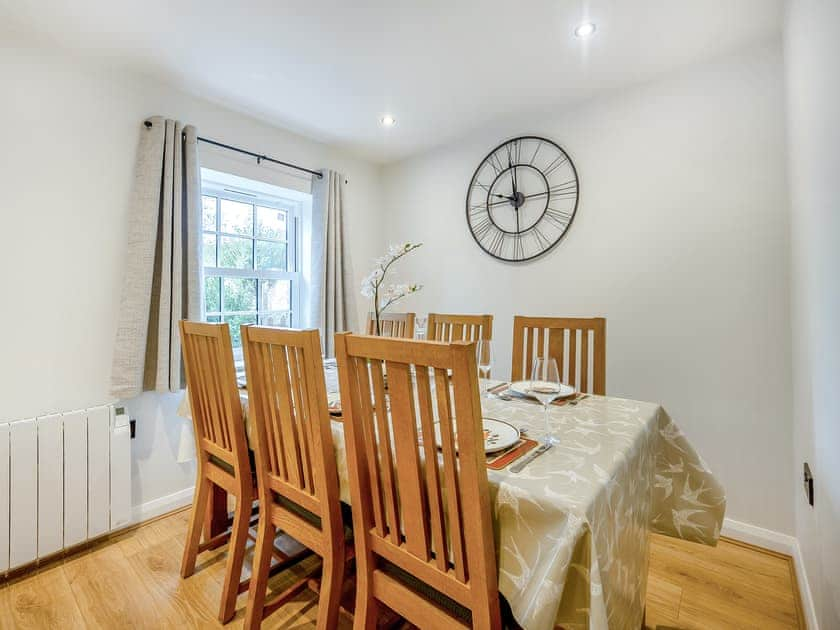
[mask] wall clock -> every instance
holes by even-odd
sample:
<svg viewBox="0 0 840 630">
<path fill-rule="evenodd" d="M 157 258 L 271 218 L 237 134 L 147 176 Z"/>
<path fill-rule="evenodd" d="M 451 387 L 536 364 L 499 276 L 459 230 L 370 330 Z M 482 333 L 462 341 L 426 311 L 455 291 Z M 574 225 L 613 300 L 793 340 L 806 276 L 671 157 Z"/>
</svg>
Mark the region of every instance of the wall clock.
<svg viewBox="0 0 840 630">
<path fill-rule="evenodd" d="M 491 256 L 504 261 L 521 262 L 531 260 L 547 252 L 559 243 L 570 227 L 577 209 L 579 192 L 577 171 L 567 153 L 553 141 L 535 136 L 522 136 L 504 142 L 488 154 L 475 171 L 467 191 L 466 206 L 467 221 L 473 237 L 478 245 Z"/>
</svg>

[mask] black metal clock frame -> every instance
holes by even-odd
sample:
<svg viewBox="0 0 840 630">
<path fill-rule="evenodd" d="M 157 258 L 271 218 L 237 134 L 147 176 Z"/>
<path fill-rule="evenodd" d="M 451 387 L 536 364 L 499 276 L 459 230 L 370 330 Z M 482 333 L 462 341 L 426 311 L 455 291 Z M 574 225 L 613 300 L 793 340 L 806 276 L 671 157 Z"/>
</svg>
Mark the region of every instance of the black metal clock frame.
<svg viewBox="0 0 840 630">
<path fill-rule="evenodd" d="M 577 169 L 567 152 L 555 142 L 540 136 L 526 135 L 509 139 L 492 149 L 481 161 L 473 174 L 467 191 L 465 204 L 466 218 L 473 239 L 483 251 L 497 260 L 516 263 L 531 261 L 545 255 L 559 244 L 568 232 L 576 215 L 580 198 L 580 184 Z M 476 186 L 476 179 L 483 168 L 499 150 L 515 142 L 530 141 L 538 141 L 538 148 L 544 143 L 554 148 L 568 163 L 574 177 L 575 189 L 575 202 L 568 221 L 559 236 L 535 254 L 518 258 L 511 258 L 498 255 L 488 250 L 476 234 L 471 219 L 471 207 L 477 207 L 476 204 L 470 205 L 470 200 L 473 190 Z M 520 163 L 518 154 L 516 164 L 510 164 L 506 169 L 502 163 L 501 169 L 496 175 L 489 187 L 485 187 L 487 196 L 485 203 L 488 219 L 499 233 L 521 235 L 537 227 L 543 220 L 549 210 L 552 197 L 550 184 L 545 172 L 533 164 L 536 153 L 530 162 Z M 525 230 L 510 231 L 497 224 L 490 208 L 503 202 L 491 202 L 490 196 L 496 182 L 509 172 L 512 168 L 528 168 L 537 171 L 545 184 L 546 192 L 537 194 L 545 194 L 545 204 L 539 217 Z M 496 194 L 507 199 L 514 205 L 516 212 L 526 197 L 520 191 L 516 198 Z"/>
</svg>

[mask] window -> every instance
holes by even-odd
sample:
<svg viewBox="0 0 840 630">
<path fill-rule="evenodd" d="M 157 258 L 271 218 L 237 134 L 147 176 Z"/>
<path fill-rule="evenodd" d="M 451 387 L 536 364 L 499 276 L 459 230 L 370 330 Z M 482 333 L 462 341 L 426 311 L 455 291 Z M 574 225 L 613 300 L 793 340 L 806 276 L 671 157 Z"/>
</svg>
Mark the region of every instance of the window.
<svg viewBox="0 0 840 630">
<path fill-rule="evenodd" d="M 255 324 L 286 327 L 299 325 L 299 304 L 300 278 L 298 256 L 298 228 L 303 202 L 300 193 L 227 175 L 228 182 L 235 181 L 235 186 L 207 175 L 214 172 L 202 168 L 202 199 L 203 261 L 205 297 L 205 317 L 208 322 L 228 322 L 234 349 L 241 348 L 240 324 Z"/>
</svg>

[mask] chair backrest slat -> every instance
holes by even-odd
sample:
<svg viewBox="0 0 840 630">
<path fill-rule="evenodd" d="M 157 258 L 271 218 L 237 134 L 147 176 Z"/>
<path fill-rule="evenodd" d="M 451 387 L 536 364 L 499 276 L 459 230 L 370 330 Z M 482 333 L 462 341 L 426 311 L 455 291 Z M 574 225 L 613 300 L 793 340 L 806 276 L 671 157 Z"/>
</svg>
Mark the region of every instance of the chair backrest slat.
<svg viewBox="0 0 840 630">
<path fill-rule="evenodd" d="M 481 615 L 498 615 L 498 588 L 474 342 L 441 343 L 341 334 L 336 335 L 336 355 L 338 360 L 353 509 L 359 580 L 375 579 L 381 568 L 393 564 Z M 435 422 L 439 425 L 440 444 L 435 434 Z M 421 601 L 425 597 L 416 592 L 411 596 Z M 468 537 L 464 529 L 467 522 L 470 528 Z"/>
<path fill-rule="evenodd" d="M 581 391 L 589 391 L 589 330 L 583 330 L 581 334 L 580 357 L 580 373 L 579 385 Z"/>
<path fill-rule="evenodd" d="M 298 440 L 302 462 L 303 480 L 305 488 L 314 493 L 312 460 L 310 452 L 310 442 L 303 430 L 304 426 L 309 426 L 312 421 L 310 416 L 312 408 L 310 398 L 310 394 L 307 380 L 304 376 L 305 369 L 303 364 L 302 349 L 295 348 L 293 354 L 290 350 L 290 359 L 293 355 L 293 370 L 297 375 L 296 385 L 293 389 L 296 397 L 295 407 L 303 414 L 305 420 L 297 425 L 298 431 Z"/>
<path fill-rule="evenodd" d="M 278 446 L 283 455 L 286 477 L 282 480 L 300 487 L 301 479 L 299 454 L 294 424 L 291 391 L 289 380 L 289 368 L 287 358 L 287 351 L 285 346 L 269 346 L 271 380 L 262 386 L 269 386 L 269 400 L 276 405 L 278 423 L 275 429 L 275 434 L 279 436 Z M 279 471 L 270 471 L 275 475 L 279 475 Z"/>
<path fill-rule="evenodd" d="M 415 321 L 415 313 L 384 313 L 380 315 L 380 336 L 385 337 L 401 338 L 410 339 L 414 337 Z M 366 331 L 368 335 L 376 335 L 376 322 L 373 313 L 369 313 L 367 322 Z"/>
<path fill-rule="evenodd" d="M 417 420 L 415 415 L 414 394 L 408 363 L 386 361 L 389 387 L 390 409 L 391 414 L 411 419 L 393 432 L 395 445 L 394 462 L 398 471 L 396 477 L 399 495 L 403 509 L 407 510 L 407 516 L 401 520 L 407 551 L 426 562 L 430 559 L 429 538 L 429 523 L 425 517 L 428 513 L 428 502 L 426 494 L 421 487 L 421 461 L 418 449 Z M 423 518 L 411 518 L 413 514 L 425 515 Z"/>
<path fill-rule="evenodd" d="M 197 447 L 205 458 L 212 454 L 234 467 L 235 475 L 250 469 L 245 432 L 228 325 L 182 321 L 179 323 L 182 342 L 182 349 Z"/>
<path fill-rule="evenodd" d="M 606 394 L 606 318 L 561 318 L 516 316 L 514 320 L 511 380 L 529 379 L 534 358 L 548 356 L 556 360 L 562 380 L 584 392 L 602 395 Z"/>
<path fill-rule="evenodd" d="M 438 466 L 424 466 L 427 487 L 429 491 L 428 501 L 431 524 L 431 543 L 435 549 L 440 551 L 435 554 L 435 563 L 439 571 L 447 572 L 449 555 L 446 534 L 440 474 Z M 429 436 L 434 435 L 435 411 L 428 370 L 420 370 L 416 372 L 416 376 L 418 385 L 417 389 L 420 430 L 423 435 Z M 434 440 L 423 440 L 423 454 L 426 461 L 435 461 L 437 457 L 437 446 Z"/>
<path fill-rule="evenodd" d="M 464 554 L 464 540 L 463 521 L 461 515 L 461 496 L 458 475 L 448 474 L 444 476 L 448 513 L 450 517 L 450 530 L 451 554 L 456 576 L 459 581 L 465 582 L 467 578 L 467 572 Z M 445 470 L 454 470 L 456 466 L 456 452 L 454 435 L 453 408 L 448 392 L 449 377 L 445 369 L 435 369 L 435 389 L 441 437 L 441 447 Z"/>
<path fill-rule="evenodd" d="M 195 391 L 199 399 L 204 401 L 203 408 L 200 404 L 202 413 L 197 416 L 205 437 L 222 448 L 226 449 L 225 439 L 219 422 L 221 417 L 216 396 L 214 392 L 215 388 L 212 384 L 212 377 L 209 371 L 209 362 L 206 339 L 198 335 L 190 335 L 186 344 L 191 350 L 184 350 L 186 361 L 187 352 L 192 352 L 197 365 L 196 370 L 201 370 L 202 374 L 195 376 L 195 384 L 189 392 Z"/>
<path fill-rule="evenodd" d="M 493 315 L 474 315 L 430 313 L 428 317 L 427 339 L 437 341 L 449 342 L 462 340 L 469 341 L 488 340 L 492 339 Z"/>
<path fill-rule="evenodd" d="M 400 545 L 401 529 L 396 491 L 396 485 L 394 481 L 393 454 L 393 438 L 388 420 L 388 405 L 385 392 L 385 380 L 382 362 L 373 362 L 370 366 L 372 379 L 375 423 L 375 433 L 368 435 L 376 438 L 367 444 L 366 451 L 372 463 L 379 470 L 385 508 L 384 513 L 387 518 L 384 525 L 392 544 Z M 377 445 L 381 448 L 381 452 L 377 450 Z"/>
</svg>

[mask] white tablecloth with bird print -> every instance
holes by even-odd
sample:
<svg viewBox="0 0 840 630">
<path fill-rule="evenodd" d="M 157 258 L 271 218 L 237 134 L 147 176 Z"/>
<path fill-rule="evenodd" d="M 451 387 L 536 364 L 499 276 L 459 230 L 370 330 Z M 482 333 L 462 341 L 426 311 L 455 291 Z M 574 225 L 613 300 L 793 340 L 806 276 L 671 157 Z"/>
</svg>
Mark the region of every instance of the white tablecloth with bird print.
<svg viewBox="0 0 840 630">
<path fill-rule="evenodd" d="M 715 546 L 725 512 L 725 491 L 673 421 L 659 405 L 611 397 L 589 396 L 576 404 L 550 409 L 551 426 L 560 443 L 517 473 L 489 470 L 498 549 L 499 587 L 512 609 L 515 618 L 524 628 L 540 630 L 560 625 L 564 628 L 640 629 L 646 597 L 650 531 Z M 526 428 L 528 437 L 540 440 L 545 430 L 542 408 L 528 401 L 484 399 L 484 415 Z"/>
</svg>

